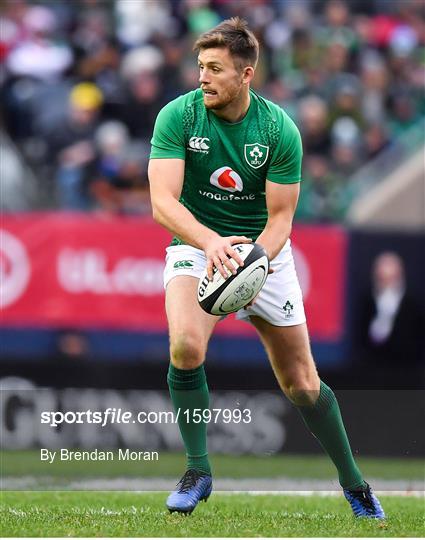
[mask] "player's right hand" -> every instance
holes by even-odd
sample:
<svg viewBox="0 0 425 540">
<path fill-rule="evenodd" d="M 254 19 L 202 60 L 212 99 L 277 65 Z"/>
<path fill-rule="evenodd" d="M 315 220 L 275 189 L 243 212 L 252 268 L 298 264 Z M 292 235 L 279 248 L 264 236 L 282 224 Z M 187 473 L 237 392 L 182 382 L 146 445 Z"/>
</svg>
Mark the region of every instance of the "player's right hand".
<svg viewBox="0 0 425 540">
<path fill-rule="evenodd" d="M 222 237 L 217 235 L 208 241 L 204 249 L 207 260 L 207 274 L 210 281 L 213 279 L 214 267 L 215 267 L 225 279 L 229 276 L 226 268 L 234 275 L 237 271 L 230 260 L 230 258 L 234 259 L 238 264 L 238 265 L 243 267 L 244 263 L 236 251 L 232 247 L 232 245 L 242 243 L 251 243 L 253 240 L 244 236 L 236 236 Z"/>
</svg>

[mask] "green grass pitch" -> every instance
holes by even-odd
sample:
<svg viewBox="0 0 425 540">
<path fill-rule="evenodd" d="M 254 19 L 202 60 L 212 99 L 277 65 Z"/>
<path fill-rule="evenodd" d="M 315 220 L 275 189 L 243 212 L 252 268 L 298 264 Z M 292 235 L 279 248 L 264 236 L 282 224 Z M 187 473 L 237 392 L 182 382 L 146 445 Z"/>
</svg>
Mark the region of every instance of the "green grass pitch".
<svg viewBox="0 0 425 540">
<path fill-rule="evenodd" d="M 180 477 L 185 466 L 184 452 L 176 453 L 161 452 L 159 462 L 133 462 L 129 461 L 97 462 L 65 462 L 49 464 L 40 461 L 40 451 L 28 450 L 2 450 L 0 454 L 0 467 L 1 477 L 23 477 L 29 475 L 39 478 L 46 476 L 65 481 L 78 478 L 109 478 L 122 477 L 135 478 L 140 477 L 147 478 L 162 477 L 175 478 Z M 212 455 L 212 462 L 215 478 L 273 478 L 281 476 L 294 479 L 328 479 L 336 477 L 336 471 L 330 460 L 324 455 L 283 455 L 251 456 Z M 424 460 L 419 458 L 384 458 L 358 457 L 357 461 L 366 479 L 375 478 L 390 480 L 415 480 L 424 481 Z"/>
<path fill-rule="evenodd" d="M 161 453 L 160 463 L 106 462 L 89 463 L 79 462 L 47 465 L 40 462 L 39 453 L 32 451 L 2 451 L 0 455 L 0 466 L 3 491 L 1 495 L 0 537 L 38 537 L 215 537 L 315 537 L 416 537 L 424 536 L 424 498 L 408 496 L 386 496 L 379 497 L 389 518 L 383 522 L 372 520 L 357 520 L 352 516 L 350 507 L 339 491 L 336 496 L 273 494 L 248 494 L 214 493 L 206 504 L 202 502 L 190 517 L 170 513 L 165 508 L 166 492 L 95 491 L 66 491 L 74 480 L 106 479 L 112 481 L 116 479 L 165 478 L 171 490 L 184 469 L 184 454 Z M 258 479 L 272 479 L 283 476 L 289 480 L 316 480 L 335 479 L 335 470 L 326 456 L 226 456 L 214 455 L 214 479 L 231 478 L 235 480 L 251 478 L 253 490 Z M 422 459 L 395 459 L 359 458 L 359 464 L 367 479 L 402 480 L 421 486 L 424 480 L 424 463 Z M 8 479 L 24 480 L 33 478 L 32 491 L 7 491 Z"/>
<path fill-rule="evenodd" d="M 53 537 L 81 536 L 86 537 L 243 537 L 351 537 L 421 537 L 424 531 L 424 502 L 422 498 L 409 497 L 383 496 L 381 500 L 388 517 L 386 521 L 355 519 L 343 497 L 310 496 L 213 494 L 207 503 L 201 503 L 190 517 L 169 513 L 164 506 L 166 493 L 92 492 L 3 492 L 1 504 L 1 536 L 6 537 L 20 536 Z"/>
</svg>

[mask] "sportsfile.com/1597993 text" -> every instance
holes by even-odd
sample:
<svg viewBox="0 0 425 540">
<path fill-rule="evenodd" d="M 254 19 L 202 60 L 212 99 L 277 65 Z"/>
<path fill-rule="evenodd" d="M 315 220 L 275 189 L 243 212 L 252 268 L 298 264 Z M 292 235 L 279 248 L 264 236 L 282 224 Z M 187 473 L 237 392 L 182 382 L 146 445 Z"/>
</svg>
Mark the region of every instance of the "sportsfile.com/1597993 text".
<svg viewBox="0 0 425 540">
<path fill-rule="evenodd" d="M 124 411 L 120 408 L 111 407 L 101 411 L 93 411 L 89 409 L 84 411 L 42 411 L 40 415 L 40 420 L 41 424 L 47 424 L 51 427 L 56 427 L 62 424 L 96 424 L 102 427 L 111 424 L 158 424 L 175 424 L 182 420 L 188 423 L 222 423 L 226 424 L 235 423 L 241 423 L 248 424 L 252 422 L 252 417 L 251 410 L 247 408 L 241 409 L 220 408 L 206 409 L 183 409 L 179 408 L 176 412 L 170 411 L 138 411 L 136 414 L 131 411 Z"/>
</svg>

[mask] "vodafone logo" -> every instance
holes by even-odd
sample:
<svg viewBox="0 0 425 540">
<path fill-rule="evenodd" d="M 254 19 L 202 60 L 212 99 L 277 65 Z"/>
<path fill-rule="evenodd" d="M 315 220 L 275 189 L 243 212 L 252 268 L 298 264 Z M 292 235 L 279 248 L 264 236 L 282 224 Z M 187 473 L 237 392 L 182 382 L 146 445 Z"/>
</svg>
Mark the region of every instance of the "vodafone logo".
<svg viewBox="0 0 425 540">
<path fill-rule="evenodd" d="M 0 229 L 0 306 L 2 309 L 11 305 L 21 297 L 25 290 L 28 284 L 30 276 L 30 264 L 25 247 L 19 239 L 7 231 Z"/>
<path fill-rule="evenodd" d="M 226 191 L 232 192 L 239 191 L 243 191 L 243 182 L 240 176 L 233 170 L 229 166 L 225 166 L 220 168 L 213 172 L 210 178 L 210 183 L 215 186 Z"/>
</svg>

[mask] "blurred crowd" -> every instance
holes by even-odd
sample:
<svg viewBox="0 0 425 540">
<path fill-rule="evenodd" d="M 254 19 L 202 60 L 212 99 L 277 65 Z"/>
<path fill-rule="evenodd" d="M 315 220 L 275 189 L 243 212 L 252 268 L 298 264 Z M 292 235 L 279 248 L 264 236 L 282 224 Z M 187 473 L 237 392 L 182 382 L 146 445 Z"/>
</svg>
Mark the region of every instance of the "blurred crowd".
<svg viewBox="0 0 425 540">
<path fill-rule="evenodd" d="M 3 66 L 0 76 L 2 109 L 1 125 L 39 181 L 37 206 L 123 214 L 141 214 L 150 212 L 147 173 L 147 163 L 154 120 L 161 107 L 170 100 L 198 86 L 198 69 L 191 45 L 198 35 L 228 17 L 238 15 L 246 18 L 262 44 L 254 87 L 259 93 L 279 104 L 295 119 L 302 133 L 304 148 L 303 183 L 297 218 L 306 221 L 341 221 L 350 202 L 349 178 L 361 166 L 395 143 L 405 131 L 419 121 L 425 111 L 424 87 L 425 75 L 425 8 L 422 0 L 14 0 L 4 0 L 1 4 L 0 56 Z"/>
</svg>

